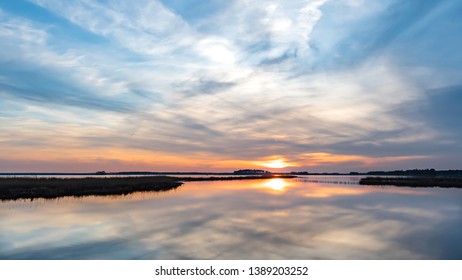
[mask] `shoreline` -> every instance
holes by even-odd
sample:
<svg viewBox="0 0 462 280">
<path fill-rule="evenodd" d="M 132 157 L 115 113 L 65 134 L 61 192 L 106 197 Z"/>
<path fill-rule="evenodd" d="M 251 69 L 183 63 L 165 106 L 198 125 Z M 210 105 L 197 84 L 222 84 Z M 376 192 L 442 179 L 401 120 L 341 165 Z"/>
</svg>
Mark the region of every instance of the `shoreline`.
<svg viewBox="0 0 462 280">
<path fill-rule="evenodd" d="M 378 185 L 383 186 L 387 185 L 401 187 L 426 187 L 455 188 L 462 188 L 462 178 L 435 177 L 368 177 L 360 179 L 359 185 Z"/>
<path fill-rule="evenodd" d="M 39 198 L 51 199 L 70 196 L 78 197 L 91 196 L 124 195 L 136 192 L 159 192 L 172 190 L 181 186 L 184 182 L 203 181 L 253 180 L 258 179 L 287 178 L 294 178 L 297 176 L 289 175 L 265 175 L 261 176 L 231 177 L 233 176 L 220 177 L 207 177 L 203 178 L 187 177 L 154 176 L 132 177 L 104 177 L 66 178 L 41 178 L 19 177 L 0 178 L 0 201 L 8 200 L 29 199 L 33 200 Z"/>
</svg>

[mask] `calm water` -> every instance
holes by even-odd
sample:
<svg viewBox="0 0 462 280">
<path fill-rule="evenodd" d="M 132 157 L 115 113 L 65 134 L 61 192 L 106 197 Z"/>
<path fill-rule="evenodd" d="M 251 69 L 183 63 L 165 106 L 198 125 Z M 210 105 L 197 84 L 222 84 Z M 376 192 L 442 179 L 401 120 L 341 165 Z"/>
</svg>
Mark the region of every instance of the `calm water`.
<svg viewBox="0 0 462 280">
<path fill-rule="evenodd" d="M 358 178 L 317 178 L 208 182 L 189 182 L 176 190 L 165 193 L 141 193 L 125 196 L 73 198 L 8 202 L 0 202 L 0 259 L 7 259 L 462 259 L 462 189 L 375 187 L 366 187 L 355 184 Z M 311 182 L 322 180 L 329 183 Z"/>
</svg>

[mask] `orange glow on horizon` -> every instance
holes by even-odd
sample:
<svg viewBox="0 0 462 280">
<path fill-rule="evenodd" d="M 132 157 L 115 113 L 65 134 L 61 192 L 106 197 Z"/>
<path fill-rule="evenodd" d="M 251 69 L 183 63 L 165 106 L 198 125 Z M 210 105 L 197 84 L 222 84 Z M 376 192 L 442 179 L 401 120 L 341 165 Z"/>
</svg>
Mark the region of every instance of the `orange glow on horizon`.
<svg viewBox="0 0 462 280">
<path fill-rule="evenodd" d="M 279 159 L 270 160 L 266 162 L 262 162 L 258 164 L 260 165 L 269 168 L 279 169 L 296 165 L 289 163 L 285 160 L 281 158 L 277 158 Z"/>
<path fill-rule="evenodd" d="M 338 154 L 321 152 L 294 154 L 287 157 L 275 156 L 264 158 L 253 159 L 234 158 L 229 156 L 203 152 L 193 152 L 186 154 L 170 153 L 159 151 L 147 150 L 139 148 L 130 148 L 106 146 L 85 147 L 72 139 L 67 142 L 58 140 L 54 146 L 23 146 L 5 145 L 6 149 L 2 150 L 2 161 L 11 162 L 11 171 L 4 167 L 5 172 L 88 172 L 102 170 L 111 172 L 120 171 L 180 171 L 219 172 L 230 172 L 240 169 L 258 169 L 262 167 L 273 169 L 282 169 L 292 167 L 299 167 L 298 169 L 310 171 L 311 167 L 322 167 L 325 171 L 332 167 L 332 172 L 341 167 L 353 166 L 365 170 L 374 168 L 382 164 L 428 158 L 428 156 L 417 155 L 413 156 L 402 156 L 374 157 L 350 154 Z"/>
</svg>

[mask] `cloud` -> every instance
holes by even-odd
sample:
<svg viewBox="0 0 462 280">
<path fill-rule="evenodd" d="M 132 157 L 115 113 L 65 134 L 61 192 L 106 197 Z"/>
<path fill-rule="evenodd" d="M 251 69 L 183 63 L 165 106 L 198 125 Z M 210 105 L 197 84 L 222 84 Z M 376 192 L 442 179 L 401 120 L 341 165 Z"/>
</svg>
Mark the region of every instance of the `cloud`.
<svg viewBox="0 0 462 280">
<path fill-rule="evenodd" d="M 0 117 L 21 127 L 36 121 L 45 132 L 60 122 L 82 150 L 92 151 L 101 146 L 143 150 L 150 154 L 185 156 L 206 155 L 211 160 L 249 163 L 277 156 L 292 158 L 309 153 L 325 153 L 363 157 L 411 157 L 435 164 L 429 157 L 437 158 L 459 146 L 460 134 L 450 132 L 449 122 L 458 120 L 449 103 L 458 105 L 459 101 L 451 92 L 459 84 L 461 40 L 455 35 L 461 22 L 456 13 L 459 4 L 452 1 L 426 2 L 421 5 L 390 0 L 385 2 L 308 0 L 302 1 L 257 1 L 237 0 L 224 3 L 211 1 L 193 9 L 180 1 L 140 1 L 135 5 L 129 1 L 32 0 L 28 5 L 42 16 L 31 17 L 25 10 L 5 6 L 0 23 L 0 94 L 5 101 L 0 105 Z M 33 143 L 34 134 L 19 134 L 24 143 Z M 99 131 L 90 136 L 85 133 L 85 126 L 97 126 Z M 435 144 L 445 148 L 440 155 L 432 149 Z M 41 146 L 52 145 L 52 140 L 42 139 Z M 15 129 L 2 124 L 5 134 Z"/>
<path fill-rule="evenodd" d="M 446 134 L 443 136 L 453 135 L 458 138 L 462 136 L 461 132 L 462 130 L 462 114 L 460 114 L 460 104 L 462 104 L 462 85 L 452 86 L 432 89 L 427 92 L 427 98 L 425 105 L 420 108 L 421 113 L 430 125 Z"/>
</svg>

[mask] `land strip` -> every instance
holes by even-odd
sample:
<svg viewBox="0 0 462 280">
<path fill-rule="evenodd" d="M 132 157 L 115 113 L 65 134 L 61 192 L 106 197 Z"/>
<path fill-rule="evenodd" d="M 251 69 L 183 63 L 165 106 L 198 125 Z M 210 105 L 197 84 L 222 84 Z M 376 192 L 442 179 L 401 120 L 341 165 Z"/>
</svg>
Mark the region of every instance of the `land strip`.
<svg viewBox="0 0 462 280">
<path fill-rule="evenodd" d="M 124 195 L 135 192 L 158 191 L 166 191 L 174 189 L 180 186 L 185 182 L 198 181 L 216 181 L 239 180 L 265 179 L 276 178 L 292 178 L 297 177 L 292 175 L 263 175 L 261 176 L 238 176 L 216 177 L 183 177 L 157 176 L 123 177 L 97 177 L 75 178 L 57 178 L 53 177 L 49 178 L 13 177 L 0 178 L 0 200 L 32 199 L 39 198 L 55 198 L 69 196 L 77 197 L 95 195 Z"/>
<path fill-rule="evenodd" d="M 362 185 L 391 185 L 395 186 L 418 187 L 430 187 L 453 188 L 462 188 L 462 178 L 458 177 L 451 178 L 441 177 L 367 177 L 361 179 L 359 183 Z"/>
</svg>

